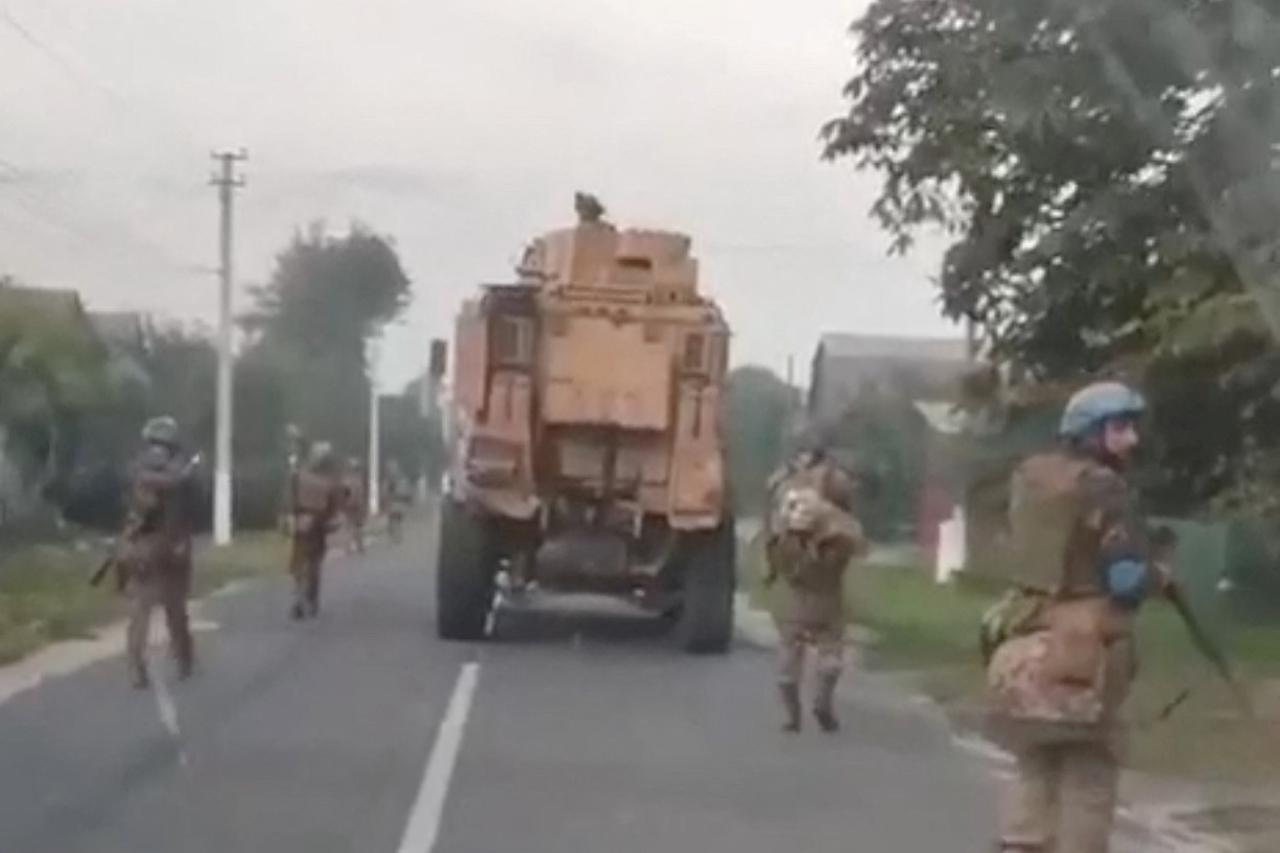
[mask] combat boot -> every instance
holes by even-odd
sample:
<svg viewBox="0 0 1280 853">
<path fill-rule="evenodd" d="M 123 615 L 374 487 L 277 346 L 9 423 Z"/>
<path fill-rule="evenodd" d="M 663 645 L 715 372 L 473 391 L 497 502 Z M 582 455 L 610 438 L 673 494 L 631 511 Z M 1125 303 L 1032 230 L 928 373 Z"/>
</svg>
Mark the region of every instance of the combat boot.
<svg viewBox="0 0 1280 853">
<path fill-rule="evenodd" d="M 799 687 L 796 683 L 782 683 L 779 687 L 785 714 L 785 721 L 782 728 L 784 732 L 800 732 L 802 714 Z"/>
<path fill-rule="evenodd" d="M 834 714 L 833 702 L 836 685 L 839 677 L 839 673 L 822 673 L 818 678 L 813 711 L 814 716 L 819 726 L 824 732 L 831 733 L 838 731 L 840 727 L 839 719 Z"/>
</svg>

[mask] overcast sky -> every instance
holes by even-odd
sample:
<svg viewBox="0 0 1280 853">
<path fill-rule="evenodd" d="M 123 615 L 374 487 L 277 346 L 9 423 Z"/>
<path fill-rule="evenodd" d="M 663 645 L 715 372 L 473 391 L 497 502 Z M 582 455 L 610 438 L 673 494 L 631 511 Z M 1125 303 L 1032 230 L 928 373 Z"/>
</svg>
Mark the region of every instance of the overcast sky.
<svg viewBox="0 0 1280 853">
<path fill-rule="evenodd" d="M 839 92 L 853 62 L 846 28 L 864 3 L 827 0 L 136 0 L 0 0 L 0 269 L 40 286 L 76 287 L 91 308 L 147 310 L 177 318 L 214 319 L 217 207 L 208 179 L 210 147 L 248 147 L 247 187 L 237 198 L 237 279 L 242 284 L 263 281 L 295 227 L 318 217 L 343 228 L 354 217 L 395 238 L 416 294 L 402 325 L 389 331 L 380 376 L 393 387 L 423 370 L 429 337 L 448 335 L 456 306 L 477 282 L 506 279 L 523 243 L 537 231 L 571 223 L 574 190 L 599 194 L 617 224 L 686 229 L 703 261 L 704 287 L 722 301 L 735 331 L 735 362 L 761 362 L 781 371 L 792 352 L 803 375 L 819 333 L 838 330 L 934 335 L 958 333 L 940 317 L 930 279 L 937 267 L 937 250 L 919 250 L 904 259 L 886 256 L 887 238 L 867 216 L 877 180 L 820 160 L 816 131 L 842 108 Z"/>
</svg>

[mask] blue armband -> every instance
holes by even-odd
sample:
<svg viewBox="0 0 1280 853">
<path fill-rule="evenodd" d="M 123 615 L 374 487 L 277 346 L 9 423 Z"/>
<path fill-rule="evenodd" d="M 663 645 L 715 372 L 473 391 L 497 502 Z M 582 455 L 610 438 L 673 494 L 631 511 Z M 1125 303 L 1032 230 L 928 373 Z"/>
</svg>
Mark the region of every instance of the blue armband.
<svg viewBox="0 0 1280 853">
<path fill-rule="evenodd" d="M 1148 567 L 1144 561 L 1126 557 L 1114 561 L 1105 566 L 1102 573 L 1103 585 L 1109 597 L 1119 605 L 1135 609 L 1141 605 L 1148 590 Z"/>
</svg>

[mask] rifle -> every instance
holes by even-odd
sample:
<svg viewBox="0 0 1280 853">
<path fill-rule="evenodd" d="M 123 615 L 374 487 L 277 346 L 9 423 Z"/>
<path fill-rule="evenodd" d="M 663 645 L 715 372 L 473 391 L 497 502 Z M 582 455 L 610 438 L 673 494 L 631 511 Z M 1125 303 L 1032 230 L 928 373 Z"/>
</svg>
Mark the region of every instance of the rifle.
<svg viewBox="0 0 1280 853">
<path fill-rule="evenodd" d="M 1176 610 L 1187 629 L 1193 644 L 1230 689 L 1245 716 L 1251 718 L 1253 714 L 1251 702 L 1243 686 L 1234 673 L 1226 656 L 1204 628 L 1192 609 L 1181 587 L 1170 577 L 1163 591 L 1165 597 Z M 1178 541 L 1177 533 L 1166 525 L 1153 530 L 1151 535 L 1152 557 L 1155 562 L 1167 565 L 1173 557 Z M 1160 719 L 1165 719 L 1188 697 L 1190 689 L 1181 692 L 1160 714 Z"/>
<path fill-rule="evenodd" d="M 97 587 L 109 572 L 116 564 L 117 560 L 114 551 L 104 558 L 96 569 L 89 578 L 89 585 L 92 587 Z"/>
<path fill-rule="evenodd" d="M 1242 684 L 1234 673 L 1226 656 L 1205 630 L 1191 608 L 1180 587 L 1175 583 L 1170 583 L 1165 592 L 1165 596 L 1178 613 L 1187 629 L 1193 644 L 1197 649 L 1209 662 L 1231 691 L 1245 716 L 1252 718 L 1254 714 L 1250 699 Z M 1171 706 L 1163 716 L 1167 716 L 1173 710 Z M 1183 696 L 1172 706 L 1180 703 Z"/>
</svg>

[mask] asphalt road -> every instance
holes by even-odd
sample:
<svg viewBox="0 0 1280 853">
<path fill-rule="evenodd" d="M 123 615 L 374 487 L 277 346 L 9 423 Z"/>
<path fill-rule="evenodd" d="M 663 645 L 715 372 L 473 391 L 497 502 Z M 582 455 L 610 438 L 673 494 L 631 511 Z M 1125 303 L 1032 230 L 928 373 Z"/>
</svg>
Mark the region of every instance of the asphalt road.
<svg viewBox="0 0 1280 853">
<path fill-rule="evenodd" d="M 785 850 L 920 853 L 988 850 L 994 797 L 990 767 L 956 745 L 931 711 L 874 675 L 851 677 L 841 701 L 846 730 L 834 737 L 778 732 L 769 653 L 741 642 L 724 658 L 687 658 L 648 623 L 631 619 L 519 613 L 502 617 L 497 641 L 475 646 L 439 642 L 432 623 L 429 534 L 422 527 L 399 548 L 378 542 L 364 560 L 331 559 L 321 619 L 301 625 L 288 620 L 285 578 L 261 582 L 205 604 L 206 630 L 197 636 L 203 668 L 194 681 L 172 687 L 177 735 L 165 722 L 156 695 L 127 688 L 122 659 L 105 660 L 32 688 L 0 704 L 0 852 L 201 853 L 400 853 L 428 853 L 588 853 L 778 853 Z"/>
</svg>

